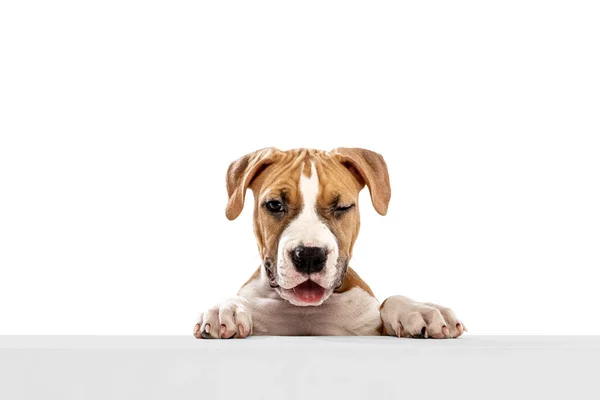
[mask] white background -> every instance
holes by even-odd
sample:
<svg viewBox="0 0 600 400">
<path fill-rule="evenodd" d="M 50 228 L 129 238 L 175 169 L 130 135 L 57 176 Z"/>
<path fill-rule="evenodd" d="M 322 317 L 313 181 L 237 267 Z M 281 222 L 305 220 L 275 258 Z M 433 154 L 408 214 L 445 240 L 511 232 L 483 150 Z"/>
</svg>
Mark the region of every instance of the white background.
<svg viewBox="0 0 600 400">
<path fill-rule="evenodd" d="M 224 175 L 231 160 L 264 146 L 331 148 L 342 146 L 364 147 L 382 153 L 389 164 L 393 193 L 389 214 L 381 218 L 370 206 L 367 192 L 362 192 L 362 227 L 352 264 L 382 300 L 388 295 L 403 294 L 452 306 L 474 334 L 600 334 L 598 275 L 600 262 L 600 10 L 597 1 L 305 2 L 121 1 L 4 1 L 0 6 L 0 334 L 191 334 L 196 313 L 235 292 L 260 263 L 251 228 L 251 195 L 239 220 L 226 221 Z"/>
</svg>

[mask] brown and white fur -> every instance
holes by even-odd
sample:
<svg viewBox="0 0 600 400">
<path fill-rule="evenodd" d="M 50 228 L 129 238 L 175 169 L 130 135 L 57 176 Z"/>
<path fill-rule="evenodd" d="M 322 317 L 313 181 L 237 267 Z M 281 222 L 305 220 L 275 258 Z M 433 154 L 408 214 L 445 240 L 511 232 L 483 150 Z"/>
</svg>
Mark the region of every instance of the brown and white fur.
<svg viewBox="0 0 600 400">
<path fill-rule="evenodd" d="M 355 148 L 339 148 L 329 152 L 305 149 L 283 151 L 273 148 L 266 148 L 249 154 L 232 163 L 227 171 L 227 188 L 229 196 L 226 212 L 227 219 L 233 220 L 241 213 L 247 188 L 252 189 L 255 198 L 254 213 L 254 230 L 262 263 L 236 296 L 201 313 L 194 328 L 195 338 L 242 338 L 253 335 L 392 335 L 400 337 L 439 338 L 455 338 L 463 334 L 465 328 L 450 309 L 433 304 L 417 302 L 402 296 L 391 296 L 380 305 L 369 287 L 348 264 L 351 258 L 353 245 L 358 235 L 360 223 L 358 201 L 359 192 L 365 185 L 369 188 L 373 205 L 379 214 L 386 215 L 391 195 L 387 166 L 382 156 L 372 151 Z M 298 268 L 306 253 L 294 251 L 307 248 L 323 250 L 319 270 Z M 300 288 L 307 286 L 318 289 L 303 292 Z"/>
</svg>

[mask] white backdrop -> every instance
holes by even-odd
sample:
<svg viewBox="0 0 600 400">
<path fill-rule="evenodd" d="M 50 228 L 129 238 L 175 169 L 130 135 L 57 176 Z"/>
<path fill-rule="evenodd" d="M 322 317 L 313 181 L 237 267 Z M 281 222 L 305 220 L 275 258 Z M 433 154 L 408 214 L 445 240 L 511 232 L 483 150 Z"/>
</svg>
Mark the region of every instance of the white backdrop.
<svg viewBox="0 0 600 400">
<path fill-rule="evenodd" d="M 365 147 L 382 153 L 389 164 L 393 194 L 389 214 L 382 218 L 370 207 L 367 192 L 362 193 L 362 227 L 352 264 L 382 300 L 393 293 L 450 305 L 476 334 L 600 334 L 598 275 L 600 264 L 600 6 L 595 1 L 411 2 L 224 2 L 119 0 L 98 2 L 62 1 L 0 2 L 0 334 L 191 334 L 197 312 L 234 293 L 260 263 L 251 228 L 251 195 L 239 220 L 226 221 L 224 175 L 231 160 L 264 146 L 332 148 L 340 146 Z"/>
</svg>

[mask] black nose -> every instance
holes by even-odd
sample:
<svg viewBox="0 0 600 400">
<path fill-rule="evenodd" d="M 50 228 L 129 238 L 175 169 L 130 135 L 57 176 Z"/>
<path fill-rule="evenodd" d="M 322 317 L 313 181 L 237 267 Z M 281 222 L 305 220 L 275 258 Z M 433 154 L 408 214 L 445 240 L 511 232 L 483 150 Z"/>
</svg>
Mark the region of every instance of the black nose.
<svg viewBox="0 0 600 400">
<path fill-rule="evenodd" d="M 298 246 L 292 251 L 292 255 L 291 257 L 294 265 L 298 271 L 307 274 L 320 272 L 324 268 L 327 257 L 326 249 L 321 247 L 312 247 Z"/>
</svg>

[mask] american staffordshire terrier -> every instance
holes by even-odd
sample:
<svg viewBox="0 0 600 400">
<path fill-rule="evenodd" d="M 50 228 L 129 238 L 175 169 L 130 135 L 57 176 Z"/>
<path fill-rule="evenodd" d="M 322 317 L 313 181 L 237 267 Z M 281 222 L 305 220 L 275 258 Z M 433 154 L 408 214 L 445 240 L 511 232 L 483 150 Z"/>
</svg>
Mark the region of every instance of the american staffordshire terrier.
<svg viewBox="0 0 600 400">
<path fill-rule="evenodd" d="M 368 186 L 375 211 L 382 215 L 386 215 L 391 195 L 387 166 L 382 156 L 372 151 L 358 148 L 338 148 L 330 152 L 307 149 L 281 151 L 275 148 L 266 148 L 248 154 L 232 163 L 227 171 L 226 184 L 229 197 L 226 209 L 226 217 L 231 221 L 241 214 L 248 187 L 254 192 L 254 229 L 262 264 L 241 288 L 238 295 L 201 313 L 194 327 L 195 338 L 244 338 L 250 335 L 390 335 L 409 338 L 456 338 L 463 334 L 465 327 L 450 309 L 435 304 L 418 302 L 402 296 L 392 296 L 380 304 L 369 287 L 349 265 L 360 224 L 358 195 L 364 186 Z"/>
</svg>

